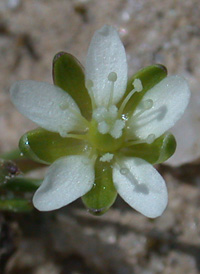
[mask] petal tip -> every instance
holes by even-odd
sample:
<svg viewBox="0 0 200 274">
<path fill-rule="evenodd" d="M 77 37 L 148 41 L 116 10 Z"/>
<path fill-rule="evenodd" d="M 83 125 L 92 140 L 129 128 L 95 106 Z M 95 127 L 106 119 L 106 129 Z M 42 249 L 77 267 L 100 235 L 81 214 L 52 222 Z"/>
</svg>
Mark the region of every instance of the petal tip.
<svg viewBox="0 0 200 274">
<path fill-rule="evenodd" d="M 109 36 L 112 32 L 116 32 L 117 34 L 117 30 L 112 26 L 105 24 L 102 28 L 97 31 L 97 32 L 103 36 Z"/>
</svg>

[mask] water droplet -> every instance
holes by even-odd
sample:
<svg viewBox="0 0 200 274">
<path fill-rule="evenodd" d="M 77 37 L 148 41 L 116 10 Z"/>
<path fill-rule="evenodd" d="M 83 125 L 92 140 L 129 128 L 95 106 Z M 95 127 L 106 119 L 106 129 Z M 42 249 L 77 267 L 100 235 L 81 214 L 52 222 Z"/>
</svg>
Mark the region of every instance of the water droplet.
<svg viewBox="0 0 200 274">
<path fill-rule="evenodd" d="M 120 172 L 122 175 L 125 175 L 130 171 L 126 168 L 122 168 L 121 167 Z"/>
<path fill-rule="evenodd" d="M 149 99 L 145 101 L 144 102 L 144 108 L 147 110 L 151 109 L 153 106 L 153 100 Z"/>
</svg>

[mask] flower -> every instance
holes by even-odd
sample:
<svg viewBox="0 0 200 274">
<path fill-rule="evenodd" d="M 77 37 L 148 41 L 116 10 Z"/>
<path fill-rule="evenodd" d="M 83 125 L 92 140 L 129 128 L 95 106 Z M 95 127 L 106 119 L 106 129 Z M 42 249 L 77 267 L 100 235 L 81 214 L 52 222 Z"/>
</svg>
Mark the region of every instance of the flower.
<svg viewBox="0 0 200 274">
<path fill-rule="evenodd" d="M 42 127 L 26 134 L 20 139 L 20 147 L 23 153 L 36 160 L 51 164 L 41 185 L 34 195 L 33 200 L 34 206 L 41 211 L 47 211 L 57 209 L 66 205 L 80 197 L 92 213 L 97 214 L 103 213 L 113 204 L 117 193 L 132 207 L 146 216 L 152 218 L 160 216 L 166 208 L 168 197 L 167 190 L 164 180 L 151 164 L 163 162 L 174 153 L 176 144 L 174 138 L 170 133 L 166 133 L 182 115 L 188 104 L 190 95 L 189 89 L 185 80 L 179 76 L 168 76 L 165 68 L 160 65 L 150 66 L 138 72 L 128 81 L 126 54 L 117 32 L 113 27 L 106 25 L 95 33 L 90 44 L 86 61 L 85 76 L 81 66 L 75 58 L 69 54 L 61 52 L 54 59 L 53 75 L 55 85 L 41 82 L 29 81 L 19 81 L 12 86 L 10 92 L 12 101 L 21 113 Z"/>
</svg>

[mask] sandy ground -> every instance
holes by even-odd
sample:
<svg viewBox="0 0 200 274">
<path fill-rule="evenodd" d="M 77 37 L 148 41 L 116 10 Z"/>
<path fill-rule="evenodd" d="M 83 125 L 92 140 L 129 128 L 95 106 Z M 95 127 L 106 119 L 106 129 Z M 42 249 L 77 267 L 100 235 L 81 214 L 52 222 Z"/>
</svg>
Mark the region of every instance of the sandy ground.
<svg viewBox="0 0 200 274">
<path fill-rule="evenodd" d="M 0 153 L 16 147 L 20 136 L 36 126 L 16 111 L 9 100 L 8 91 L 11 84 L 17 80 L 25 79 L 52 82 L 51 71 L 52 58 L 57 52 L 62 50 L 72 53 L 84 64 L 88 45 L 94 31 L 106 23 L 118 28 L 127 51 L 130 75 L 145 66 L 155 63 L 163 63 L 168 69 L 170 74 L 181 74 L 189 81 L 192 91 L 197 92 L 199 88 L 200 70 L 200 57 L 199 53 L 200 37 L 200 5 L 198 0 L 168 0 L 164 1 L 152 0 L 103 0 L 99 1 L 51 0 L 33 0 L 15 1 L 0 0 L 0 135 Z M 119 199 L 108 213 L 101 217 L 97 218 L 90 216 L 78 201 L 66 208 L 55 213 L 34 213 L 30 215 L 1 214 L 0 223 L 1 228 L 0 253 L 1 263 L 4 267 L 4 274 L 24 273 L 29 274 L 65 274 L 102 274 L 151 274 L 158 273 L 195 274 L 200 272 L 200 216 L 199 212 L 200 202 L 200 180 L 198 166 L 188 166 L 174 169 L 160 166 L 160 171 L 166 179 L 169 191 L 169 205 L 163 216 L 153 221 L 138 214 Z"/>
</svg>

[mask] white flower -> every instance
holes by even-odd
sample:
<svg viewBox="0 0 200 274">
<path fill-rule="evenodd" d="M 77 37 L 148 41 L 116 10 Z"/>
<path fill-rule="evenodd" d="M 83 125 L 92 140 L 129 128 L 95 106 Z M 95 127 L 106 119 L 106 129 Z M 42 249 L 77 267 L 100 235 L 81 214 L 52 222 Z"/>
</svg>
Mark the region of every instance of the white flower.
<svg viewBox="0 0 200 274">
<path fill-rule="evenodd" d="M 92 118 L 90 122 L 82 116 L 78 106 L 71 96 L 58 87 L 49 84 L 32 81 L 21 81 L 14 84 L 10 91 L 12 101 L 20 112 L 46 130 L 59 133 L 62 137 L 71 138 L 82 138 L 88 143 L 89 149 L 85 149 L 80 155 L 70 155 L 56 160 L 49 168 L 42 184 L 36 192 L 33 198 L 34 207 L 42 211 L 54 210 L 64 206 L 87 193 L 94 186 L 95 178 L 95 162 L 98 156 L 100 162 L 112 164 L 112 179 L 115 187 L 120 196 L 132 207 L 146 216 L 152 218 L 160 216 L 166 208 L 168 197 L 167 190 L 164 180 L 151 164 L 140 158 L 123 155 L 123 147 L 128 147 L 135 144 L 150 144 L 173 126 L 183 113 L 189 101 L 190 94 L 188 86 L 185 80 L 179 76 L 170 76 L 165 78 L 149 90 L 143 97 L 133 113 L 128 117 L 123 112 L 127 103 L 133 94 L 143 91 L 143 84 L 139 78 L 133 82 L 134 88 L 128 95 L 124 97 L 127 84 L 127 64 L 125 51 L 116 30 L 110 26 L 105 26 L 94 34 L 88 52 L 86 63 L 86 84 L 92 103 Z"/>
</svg>

